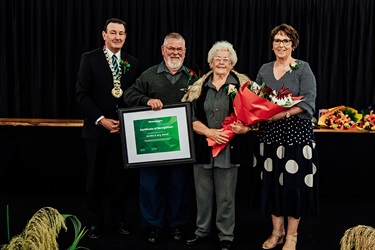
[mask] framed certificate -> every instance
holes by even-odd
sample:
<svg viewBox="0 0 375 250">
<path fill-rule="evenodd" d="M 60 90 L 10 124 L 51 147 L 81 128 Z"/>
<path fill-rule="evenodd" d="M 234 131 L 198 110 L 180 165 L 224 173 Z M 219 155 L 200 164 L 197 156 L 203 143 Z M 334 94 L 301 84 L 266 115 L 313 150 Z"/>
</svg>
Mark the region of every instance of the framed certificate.
<svg viewBox="0 0 375 250">
<path fill-rule="evenodd" d="M 193 134 L 191 116 L 191 103 L 179 103 L 177 104 L 164 105 L 163 109 L 155 111 L 148 107 L 140 107 L 122 108 L 118 110 L 119 118 L 121 126 L 120 130 L 121 136 L 123 155 L 124 167 L 126 168 L 176 164 L 183 163 L 195 163 L 195 155 Z"/>
</svg>

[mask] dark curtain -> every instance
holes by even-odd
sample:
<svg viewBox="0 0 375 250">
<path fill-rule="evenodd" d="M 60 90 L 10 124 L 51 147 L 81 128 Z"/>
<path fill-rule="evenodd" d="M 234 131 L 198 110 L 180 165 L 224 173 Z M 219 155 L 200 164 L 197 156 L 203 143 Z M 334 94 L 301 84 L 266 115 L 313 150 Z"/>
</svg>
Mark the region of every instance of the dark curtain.
<svg viewBox="0 0 375 250">
<path fill-rule="evenodd" d="M 293 57 L 309 62 L 316 77 L 318 90 L 317 109 L 345 105 L 358 109 L 364 108 L 375 103 L 375 65 L 374 61 L 375 27 L 375 1 L 370 0 L 184 0 L 6 0 L 0 0 L 0 117 L 61 118 L 82 118 L 75 99 L 75 85 L 81 54 L 103 45 L 101 33 L 106 19 L 113 17 L 124 19 L 127 23 L 127 38 L 125 47 L 129 53 L 139 58 L 143 69 L 158 63 L 162 60 L 160 49 L 164 36 L 171 31 L 177 31 L 186 38 L 187 47 L 186 64 L 200 74 L 208 72 L 207 54 L 213 43 L 219 40 L 226 40 L 234 44 L 239 59 L 235 69 L 255 80 L 258 69 L 264 63 L 275 59 L 270 46 L 269 35 L 272 28 L 281 23 L 285 22 L 294 26 L 300 34 L 300 45 L 294 52 Z"/>
</svg>

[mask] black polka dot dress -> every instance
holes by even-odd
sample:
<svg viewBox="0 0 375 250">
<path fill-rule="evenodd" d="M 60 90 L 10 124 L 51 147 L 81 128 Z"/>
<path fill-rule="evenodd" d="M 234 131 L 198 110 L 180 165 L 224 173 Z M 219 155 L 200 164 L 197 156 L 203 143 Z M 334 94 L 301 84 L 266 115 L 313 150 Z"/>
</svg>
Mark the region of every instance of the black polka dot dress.
<svg viewBox="0 0 375 250">
<path fill-rule="evenodd" d="M 318 199 L 318 166 L 317 151 L 311 121 L 307 119 L 302 119 L 296 116 L 269 123 L 265 122 L 261 124 L 257 136 L 259 142 L 259 146 L 255 151 L 253 164 L 256 168 L 259 175 L 261 186 L 261 211 L 263 215 L 272 214 L 278 216 L 291 216 L 295 218 L 299 218 L 306 215 L 316 215 L 318 211 L 319 200 Z"/>
</svg>

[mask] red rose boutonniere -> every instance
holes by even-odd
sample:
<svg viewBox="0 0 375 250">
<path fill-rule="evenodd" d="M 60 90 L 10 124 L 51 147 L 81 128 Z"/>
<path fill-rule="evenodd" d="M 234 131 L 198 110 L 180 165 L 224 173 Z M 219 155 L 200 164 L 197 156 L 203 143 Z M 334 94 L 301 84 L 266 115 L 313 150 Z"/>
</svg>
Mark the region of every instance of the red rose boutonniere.
<svg viewBox="0 0 375 250">
<path fill-rule="evenodd" d="M 185 67 L 185 73 L 189 76 L 187 84 L 190 85 L 191 80 L 194 78 L 196 78 L 196 75 L 194 71 Z M 187 92 L 188 88 L 181 88 L 180 90 L 184 92 Z"/>
<path fill-rule="evenodd" d="M 125 60 L 125 61 L 121 59 L 120 62 L 121 67 L 122 67 L 124 75 L 125 74 L 127 69 L 128 71 L 130 67 L 131 66 L 127 60 Z"/>
<path fill-rule="evenodd" d="M 196 75 L 194 71 L 191 69 L 186 68 L 186 73 L 189 75 L 188 84 L 190 84 L 191 79 Z"/>
</svg>

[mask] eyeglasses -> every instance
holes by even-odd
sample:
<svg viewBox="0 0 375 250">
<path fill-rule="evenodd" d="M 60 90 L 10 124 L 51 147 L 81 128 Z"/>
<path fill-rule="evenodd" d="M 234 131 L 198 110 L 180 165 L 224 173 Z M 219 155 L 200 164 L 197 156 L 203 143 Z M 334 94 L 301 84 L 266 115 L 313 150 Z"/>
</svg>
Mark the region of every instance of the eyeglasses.
<svg viewBox="0 0 375 250">
<path fill-rule="evenodd" d="M 171 52 L 178 51 L 176 52 L 181 53 L 186 50 L 184 49 L 186 48 L 178 47 L 180 48 L 170 47 L 166 47 L 167 50 Z"/>
<path fill-rule="evenodd" d="M 214 57 L 213 60 L 217 62 L 223 61 L 224 62 L 229 62 L 231 59 L 227 57 L 222 57 L 224 58 L 220 57 Z"/>
<path fill-rule="evenodd" d="M 279 40 L 281 39 L 276 39 L 272 42 L 276 45 L 280 45 L 282 42 L 284 46 L 288 46 L 290 44 L 291 40 L 289 39 Z"/>
</svg>

